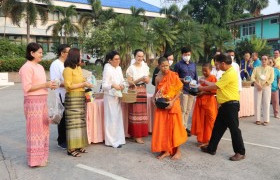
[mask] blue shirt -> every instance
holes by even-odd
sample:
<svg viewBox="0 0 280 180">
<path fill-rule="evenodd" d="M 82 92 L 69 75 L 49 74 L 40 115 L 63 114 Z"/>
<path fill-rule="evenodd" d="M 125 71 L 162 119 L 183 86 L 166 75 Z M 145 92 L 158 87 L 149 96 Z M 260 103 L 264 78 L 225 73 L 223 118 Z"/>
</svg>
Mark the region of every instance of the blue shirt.
<svg viewBox="0 0 280 180">
<path fill-rule="evenodd" d="M 272 93 L 273 92 L 274 92 L 278 90 L 279 89 L 278 86 L 278 81 L 280 78 L 280 72 L 275 66 L 274 69 L 274 80 L 271 86 Z"/>
<path fill-rule="evenodd" d="M 240 74 L 242 81 L 244 78 L 244 76 L 247 80 L 248 78 L 247 72 L 246 74 L 244 71 L 245 68 L 246 70 L 249 74 L 250 76 L 252 74 L 253 68 L 252 69 L 249 65 L 250 63 L 249 62 L 245 63 L 245 60 L 241 60 L 240 64 L 241 74 Z"/>
<path fill-rule="evenodd" d="M 258 57 L 258 59 L 254 61 L 253 66 L 255 68 L 259 66 L 261 66 L 262 63 L 261 62 L 259 59 Z"/>
<path fill-rule="evenodd" d="M 174 72 L 177 72 L 180 78 L 186 78 L 184 77 L 189 76 L 193 79 L 197 81 L 198 79 L 196 68 L 196 64 L 192 62 L 188 62 L 190 63 L 188 64 L 183 60 L 179 61 L 179 62 L 175 64 L 174 68 Z M 183 88 L 183 92 L 184 94 L 188 94 L 189 84 L 184 84 Z"/>
</svg>

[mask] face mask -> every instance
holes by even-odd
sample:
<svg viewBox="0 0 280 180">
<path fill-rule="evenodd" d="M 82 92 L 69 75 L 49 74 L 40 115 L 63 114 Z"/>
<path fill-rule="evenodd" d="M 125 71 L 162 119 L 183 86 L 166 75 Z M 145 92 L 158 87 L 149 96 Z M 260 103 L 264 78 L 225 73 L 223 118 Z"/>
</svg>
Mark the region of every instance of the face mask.
<svg viewBox="0 0 280 180">
<path fill-rule="evenodd" d="M 232 61 L 234 61 L 234 56 L 231 56 Z"/>
<path fill-rule="evenodd" d="M 170 66 L 173 64 L 173 60 L 170 60 L 168 61 Z"/>
<path fill-rule="evenodd" d="M 192 56 L 183 56 L 183 60 L 186 62 L 189 62 L 191 57 Z"/>
</svg>

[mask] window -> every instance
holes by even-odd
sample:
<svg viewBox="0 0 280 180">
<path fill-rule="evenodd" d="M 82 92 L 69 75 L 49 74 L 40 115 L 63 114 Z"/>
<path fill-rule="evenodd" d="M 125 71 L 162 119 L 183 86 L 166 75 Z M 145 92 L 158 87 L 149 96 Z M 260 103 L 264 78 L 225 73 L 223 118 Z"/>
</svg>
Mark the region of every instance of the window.
<svg viewBox="0 0 280 180">
<path fill-rule="evenodd" d="M 242 25 L 242 36 L 253 35 L 255 34 L 255 24 L 253 23 L 249 24 L 246 24 Z"/>
<path fill-rule="evenodd" d="M 275 24 L 279 23 L 279 19 L 275 18 L 276 19 L 271 19 L 270 22 L 271 24 Z"/>
<path fill-rule="evenodd" d="M 48 12 L 48 20 L 51 21 L 58 21 L 59 17 L 59 12 L 57 11 L 53 12 L 52 14 L 52 12 Z"/>
</svg>

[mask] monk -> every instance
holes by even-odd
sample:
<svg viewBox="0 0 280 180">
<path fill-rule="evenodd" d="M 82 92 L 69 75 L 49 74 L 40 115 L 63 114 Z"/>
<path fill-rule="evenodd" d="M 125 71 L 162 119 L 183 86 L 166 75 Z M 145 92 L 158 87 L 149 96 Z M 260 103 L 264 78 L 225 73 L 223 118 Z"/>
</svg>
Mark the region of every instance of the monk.
<svg viewBox="0 0 280 180">
<path fill-rule="evenodd" d="M 197 136 L 197 140 L 199 148 L 200 147 L 206 145 L 208 145 L 208 143 L 211 137 L 212 131 L 217 114 L 218 110 L 217 109 L 217 103 L 216 98 L 214 95 L 216 94 L 216 90 L 212 90 L 214 91 L 201 91 L 197 96 L 193 114 L 192 119 L 192 125 L 191 132 L 192 134 Z M 203 79 L 207 80 L 207 81 L 215 83 L 217 80 L 215 76 L 210 74 L 212 69 L 211 64 L 207 63 L 202 66 L 202 70 L 204 77 Z M 206 84 L 201 84 L 201 86 L 206 86 Z"/>
<path fill-rule="evenodd" d="M 159 93 L 165 98 L 169 99 L 169 105 L 164 109 L 156 108 L 154 119 L 152 139 L 151 148 L 152 152 L 158 152 L 162 153 L 156 158 L 161 159 L 166 157 L 171 156 L 173 160 L 181 159 L 181 154 L 179 146 L 187 141 L 187 134 L 183 124 L 180 103 L 179 99 L 183 85 L 178 76 L 177 73 L 170 71 L 169 66 L 168 60 L 162 56 L 158 61 L 160 71 L 157 76 L 155 81 L 156 89 L 154 96 L 154 101 Z"/>
</svg>

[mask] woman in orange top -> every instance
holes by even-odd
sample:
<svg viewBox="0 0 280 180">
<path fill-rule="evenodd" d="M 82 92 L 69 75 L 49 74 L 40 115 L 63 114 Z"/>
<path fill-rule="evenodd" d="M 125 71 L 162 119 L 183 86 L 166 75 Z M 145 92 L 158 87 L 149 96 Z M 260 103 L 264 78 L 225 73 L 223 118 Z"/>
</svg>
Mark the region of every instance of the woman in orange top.
<svg viewBox="0 0 280 180">
<path fill-rule="evenodd" d="M 154 97 L 159 94 L 163 97 L 169 99 L 169 105 L 164 109 L 156 108 L 154 119 L 152 139 L 152 143 L 151 146 L 152 152 L 161 152 L 157 159 L 162 159 L 168 156 L 172 156 L 172 159 L 180 159 L 181 155 L 179 148 L 179 146 L 187 141 L 187 134 L 183 125 L 179 96 L 180 96 L 183 85 L 176 73 L 169 70 L 169 64 L 167 58 L 161 57 L 158 62 L 160 68 L 160 72 L 156 78 L 156 91 Z"/>
<path fill-rule="evenodd" d="M 199 146 L 203 145 L 207 145 L 211 137 L 212 131 L 217 114 L 217 102 L 215 96 L 216 92 L 215 90 L 213 91 L 204 91 L 200 92 L 196 99 L 196 101 L 192 118 L 192 127 L 191 132 L 192 134 L 197 136 L 197 139 Z M 203 80 L 204 79 L 210 82 L 217 82 L 215 75 L 211 75 L 211 71 L 212 69 L 211 64 L 207 63 L 202 66 L 202 71 L 204 76 Z M 205 86 L 205 83 L 200 85 Z"/>
</svg>

